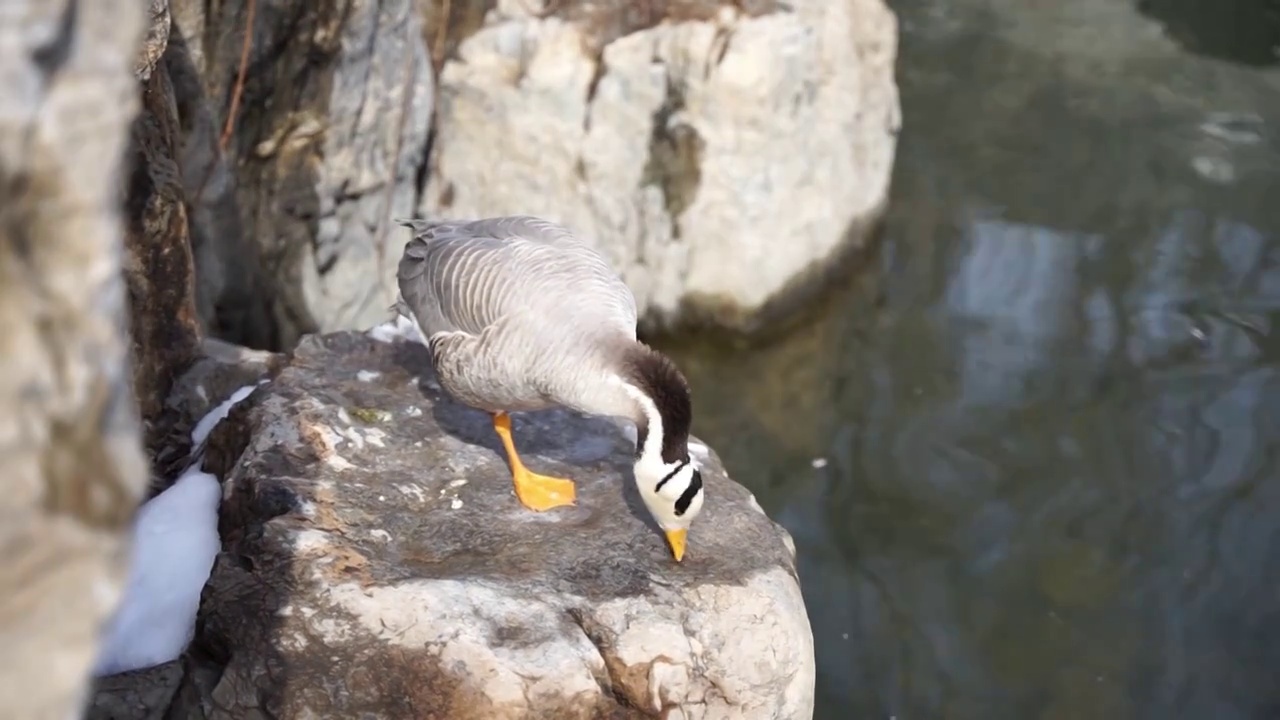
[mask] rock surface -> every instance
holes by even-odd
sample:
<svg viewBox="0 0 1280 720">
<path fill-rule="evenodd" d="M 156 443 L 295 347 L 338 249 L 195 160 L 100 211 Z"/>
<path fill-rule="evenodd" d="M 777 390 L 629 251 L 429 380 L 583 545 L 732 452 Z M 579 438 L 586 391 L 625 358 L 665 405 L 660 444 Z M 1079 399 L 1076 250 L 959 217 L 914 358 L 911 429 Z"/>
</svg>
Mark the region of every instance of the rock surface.
<svg viewBox="0 0 1280 720">
<path fill-rule="evenodd" d="M 186 181 L 192 196 L 201 187 L 197 257 L 206 312 L 222 297 L 226 302 L 213 312 L 247 316 L 243 303 L 268 304 L 270 328 L 247 328 L 252 318 L 222 319 L 228 337 L 266 347 L 290 348 L 303 331 L 370 326 L 385 319 L 395 291 L 391 281 L 405 237 L 392 229 L 391 218 L 412 214 L 417 204 L 433 108 L 433 84 L 419 13 L 413 0 L 300 3 L 283 0 L 255 0 L 248 63 L 225 160 L 215 142 L 226 120 L 240 67 L 247 16 L 246 0 L 210 4 L 196 0 L 174 0 L 172 11 L 208 103 L 193 103 L 186 153 L 191 162 Z M 230 285 L 260 263 L 265 282 L 254 288 Z M 255 246 L 251 253 L 234 244 L 239 237 Z M 239 338 L 239 331 L 266 338 Z"/>
<path fill-rule="evenodd" d="M 195 275 L 189 239 L 186 205 L 179 161 L 181 135 L 176 98 L 166 58 L 183 50 L 168 45 L 171 21 L 167 2 L 157 1 L 150 6 L 151 24 L 135 71 L 144 78 L 141 85 L 142 109 L 131 128 L 125 184 L 125 256 L 123 265 L 130 306 L 130 325 L 134 362 L 134 388 L 144 424 L 144 442 L 153 458 L 167 441 L 169 432 L 161 418 L 174 380 L 188 368 L 198 355 L 201 331 L 195 301 Z"/>
<path fill-rule="evenodd" d="M 203 338 L 200 343 L 198 356 L 172 385 L 163 411 L 162 422 L 168 433 L 163 446 L 153 457 L 154 475 L 145 499 L 148 500 L 168 488 L 191 463 L 192 454 L 200 449 L 192 446 L 192 431 L 200 420 L 239 389 L 256 383 L 275 372 L 281 365 L 284 355 L 253 350 L 211 338 Z"/>
<path fill-rule="evenodd" d="M 453 404 L 432 381 L 429 357 L 420 343 L 381 343 L 359 333 L 306 337 L 273 380 L 236 408 L 210 437 L 205 468 L 225 478 L 221 523 L 224 547 L 206 590 L 192 654 L 219 666 L 203 680 L 189 672 L 172 717 L 199 705 L 209 718 L 280 717 L 600 718 L 604 717 L 811 718 L 815 670 L 812 638 L 796 578 L 790 537 L 762 513 L 748 492 L 728 479 L 714 454 L 705 459 L 709 499 L 682 564 L 672 562 L 659 532 L 650 525 L 629 478 L 633 444 L 613 422 L 556 411 L 516 417 L 516 440 L 532 467 L 576 478 L 580 504 L 546 514 L 527 513 L 515 502 L 505 461 L 485 414 Z"/>
<path fill-rule="evenodd" d="M 749 330 L 804 297 L 827 267 L 867 240 L 886 203 L 900 114 L 894 75 L 897 22 L 882 0 L 804 0 L 733 3 L 702 0 L 656 3 L 502 0 L 479 31 L 462 41 L 440 72 L 436 138 L 421 212 L 450 218 L 529 212 L 560 221 L 589 237 L 610 257 L 633 288 L 647 324 L 668 325 L 682 319 L 702 319 Z"/>
<path fill-rule="evenodd" d="M 129 520 L 148 476 L 131 386 L 125 290 L 121 275 L 123 249 L 120 189 L 128 131 L 139 109 L 139 79 L 150 63 L 145 3 L 135 0 L 8 0 L 0 5 L 0 411 L 0 439 L 4 492 L 0 494 L 0 703 L 6 718 L 66 720 L 81 707 L 100 627 L 121 594 L 123 551 Z"/>
<path fill-rule="evenodd" d="M 98 679 L 94 682 L 94 693 L 85 713 L 84 720 L 164 720 L 167 716 L 171 720 L 185 720 L 199 715 L 189 712 L 168 715 L 175 695 L 184 677 L 182 662 L 176 660 L 153 667 Z"/>
<path fill-rule="evenodd" d="M 177 13 L 181 8 L 175 7 L 173 28 L 164 61 L 174 93 L 181 131 L 179 163 L 186 204 L 190 242 L 197 279 L 194 296 L 204 334 L 235 340 L 253 347 L 266 347 L 272 343 L 275 324 L 271 316 L 272 298 L 276 297 L 264 267 L 263 256 L 258 244 L 245 233 L 245 223 L 236 193 L 234 173 L 237 158 L 221 150 L 220 140 L 221 128 L 193 59 L 193 47 L 185 41 Z"/>
</svg>

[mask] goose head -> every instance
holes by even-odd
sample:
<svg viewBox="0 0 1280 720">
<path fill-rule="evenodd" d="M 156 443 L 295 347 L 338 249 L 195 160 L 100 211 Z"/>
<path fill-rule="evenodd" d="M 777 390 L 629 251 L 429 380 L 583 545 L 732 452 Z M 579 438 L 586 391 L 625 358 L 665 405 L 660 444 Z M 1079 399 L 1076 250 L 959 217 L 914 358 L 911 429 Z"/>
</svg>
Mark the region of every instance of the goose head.
<svg viewBox="0 0 1280 720">
<path fill-rule="evenodd" d="M 701 468 L 689 452 L 688 443 L 692 414 L 690 390 L 685 379 L 673 362 L 662 354 L 641 345 L 642 350 L 629 358 L 628 371 L 624 376 L 623 387 L 638 409 L 634 417 L 637 429 L 636 458 L 633 468 L 635 481 L 644 504 L 665 535 L 677 562 L 683 559 L 688 531 L 702 509 L 705 497 Z"/>
<path fill-rule="evenodd" d="M 634 466 L 634 473 L 641 498 L 652 516 L 664 533 L 677 561 L 681 561 L 684 555 L 688 530 L 701 511 L 705 496 L 700 469 L 689 456 L 673 462 L 665 462 L 659 457 L 645 454 L 642 448 L 641 453 Z"/>
</svg>

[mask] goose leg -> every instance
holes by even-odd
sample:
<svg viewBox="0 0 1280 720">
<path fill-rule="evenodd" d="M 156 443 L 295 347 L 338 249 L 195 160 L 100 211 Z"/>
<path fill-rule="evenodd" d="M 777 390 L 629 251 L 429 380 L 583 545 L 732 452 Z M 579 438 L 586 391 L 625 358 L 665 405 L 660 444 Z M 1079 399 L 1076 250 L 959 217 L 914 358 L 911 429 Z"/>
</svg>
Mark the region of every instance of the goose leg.
<svg viewBox="0 0 1280 720">
<path fill-rule="evenodd" d="M 504 412 L 493 414 L 493 427 L 504 445 L 512 471 L 515 493 L 522 504 L 527 508 L 537 511 L 544 511 L 556 507 L 574 504 L 576 494 L 574 484 L 570 480 L 546 476 L 531 472 L 525 467 L 516 450 L 512 437 L 510 416 Z"/>
</svg>

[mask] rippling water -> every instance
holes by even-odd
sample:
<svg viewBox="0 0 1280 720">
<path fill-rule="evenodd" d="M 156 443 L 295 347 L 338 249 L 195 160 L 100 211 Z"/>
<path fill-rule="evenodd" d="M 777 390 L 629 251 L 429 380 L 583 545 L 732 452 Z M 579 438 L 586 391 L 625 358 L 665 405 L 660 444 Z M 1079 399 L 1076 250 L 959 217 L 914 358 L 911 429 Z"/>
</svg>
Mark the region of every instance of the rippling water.
<svg viewBox="0 0 1280 720">
<path fill-rule="evenodd" d="M 735 348 L 711 337 L 672 347 L 696 387 L 697 433 L 716 445 L 732 471 L 796 537 L 804 589 L 817 641 L 819 718 L 1259 719 L 1280 717 L 1280 128 L 1280 70 L 1257 45 L 1280 40 L 1256 29 L 1242 3 L 1231 1 L 1243 45 L 1235 58 L 1221 40 L 1232 32 L 1186 16 L 1191 4 L 1174 0 L 1043 2 L 1024 0 L 899 1 L 903 50 L 899 70 L 905 118 L 889 226 L 874 268 L 833 296 L 804 326 L 768 343 Z"/>
</svg>

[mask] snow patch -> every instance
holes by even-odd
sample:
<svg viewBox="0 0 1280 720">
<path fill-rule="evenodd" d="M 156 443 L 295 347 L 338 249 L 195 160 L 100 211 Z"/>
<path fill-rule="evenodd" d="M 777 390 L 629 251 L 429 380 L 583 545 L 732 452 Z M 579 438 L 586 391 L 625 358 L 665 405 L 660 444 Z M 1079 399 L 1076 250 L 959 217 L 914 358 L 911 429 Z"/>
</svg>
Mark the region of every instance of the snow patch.
<svg viewBox="0 0 1280 720">
<path fill-rule="evenodd" d="M 128 580 L 124 597 L 108 625 L 95 671 L 95 675 L 102 676 L 158 665 L 178 658 L 192 637 L 202 589 L 208 578 L 220 546 L 217 528 L 217 511 L 221 496 L 221 487 L 216 477 L 200 470 L 198 463 L 186 471 L 173 486 L 141 507 L 135 522 Z"/>
<path fill-rule="evenodd" d="M 371 382 L 381 376 L 381 372 L 366 370 L 359 370 L 356 375 L 358 381 L 363 382 Z"/>
<path fill-rule="evenodd" d="M 263 380 L 256 384 L 245 386 L 238 389 L 226 400 L 218 405 L 197 422 L 191 433 L 192 447 L 198 447 L 204 443 L 215 426 L 225 418 L 233 407 L 246 398 L 260 385 L 267 380 Z"/>
<path fill-rule="evenodd" d="M 178 658 L 192 638 L 201 594 L 221 546 L 216 522 L 223 489 L 215 476 L 202 470 L 203 451 L 193 451 L 192 464 L 171 487 L 141 506 L 133 523 L 128 577 L 122 599 L 103 629 L 102 640 L 93 673 L 99 677 L 155 666 Z M 235 404 L 249 396 L 265 380 L 239 389 L 197 422 L 191 433 L 193 449 L 201 448 L 218 422 L 225 418 Z"/>
<path fill-rule="evenodd" d="M 401 340 L 411 342 L 424 343 L 423 336 L 414 321 L 402 315 L 397 315 L 395 319 L 371 328 L 367 334 L 376 341 L 391 343 Z"/>
</svg>

